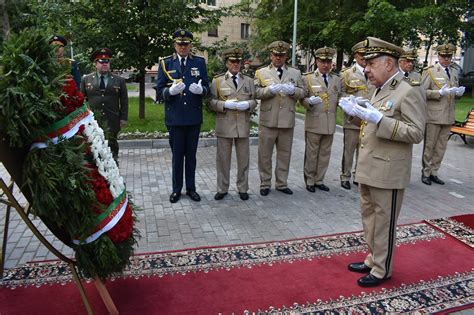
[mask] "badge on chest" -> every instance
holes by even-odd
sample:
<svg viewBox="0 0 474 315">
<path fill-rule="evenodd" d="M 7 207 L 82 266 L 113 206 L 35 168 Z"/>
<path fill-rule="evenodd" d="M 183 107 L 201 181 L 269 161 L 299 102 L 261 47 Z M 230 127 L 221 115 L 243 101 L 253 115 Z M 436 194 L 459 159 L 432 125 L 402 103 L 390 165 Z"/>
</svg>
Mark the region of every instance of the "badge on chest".
<svg viewBox="0 0 474 315">
<path fill-rule="evenodd" d="M 383 103 L 379 106 L 379 110 L 384 111 L 388 111 L 392 108 L 394 103 L 392 102 L 394 101 L 389 100 L 382 102 Z"/>
<path fill-rule="evenodd" d="M 194 67 L 192 68 L 191 69 L 191 76 L 196 77 L 200 76 L 200 73 L 198 68 Z"/>
</svg>

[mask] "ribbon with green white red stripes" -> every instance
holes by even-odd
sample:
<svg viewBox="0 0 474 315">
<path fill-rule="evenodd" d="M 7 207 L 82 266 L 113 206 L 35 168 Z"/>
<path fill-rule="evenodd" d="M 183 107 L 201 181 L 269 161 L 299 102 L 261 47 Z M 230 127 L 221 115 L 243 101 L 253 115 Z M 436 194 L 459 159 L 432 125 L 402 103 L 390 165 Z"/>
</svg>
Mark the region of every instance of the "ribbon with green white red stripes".
<svg viewBox="0 0 474 315">
<path fill-rule="evenodd" d="M 128 204 L 128 197 L 125 190 L 115 199 L 114 199 L 107 209 L 97 217 L 95 221 L 96 225 L 92 234 L 83 241 L 75 239 L 74 238 L 73 243 L 77 245 L 90 243 L 94 241 L 99 238 L 102 234 L 107 232 L 113 228 L 119 221 L 122 217 L 125 211 Z"/>
<path fill-rule="evenodd" d="M 82 106 L 78 108 L 67 116 L 51 125 L 40 132 L 40 136 L 38 136 L 31 146 L 30 150 L 37 148 L 41 149 L 47 147 L 49 142 L 56 144 L 60 141 L 71 138 L 76 134 L 82 124 L 83 125 L 89 123 L 93 119 L 94 115 L 92 111 L 88 107 L 85 101 Z"/>
</svg>

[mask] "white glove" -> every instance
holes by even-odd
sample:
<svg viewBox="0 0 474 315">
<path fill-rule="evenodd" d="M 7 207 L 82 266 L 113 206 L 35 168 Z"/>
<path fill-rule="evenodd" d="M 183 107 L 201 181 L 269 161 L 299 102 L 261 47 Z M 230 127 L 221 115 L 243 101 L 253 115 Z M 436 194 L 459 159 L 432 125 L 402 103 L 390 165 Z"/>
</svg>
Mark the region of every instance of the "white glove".
<svg viewBox="0 0 474 315">
<path fill-rule="evenodd" d="M 365 108 L 359 105 L 355 105 L 354 107 L 354 111 L 357 117 L 361 118 L 361 119 L 371 123 L 378 124 L 382 118 L 383 114 L 373 107 L 369 102 L 365 102 L 366 107 L 368 108 Z"/>
<path fill-rule="evenodd" d="M 239 101 L 241 102 L 237 102 L 236 109 L 242 111 L 249 109 L 250 105 L 248 101 Z"/>
<path fill-rule="evenodd" d="M 202 80 L 201 78 L 198 83 L 192 83 L 189 87 L 189 91 L 193 93 L 193 94 L 202 95 L 203 93 L 203 88 L 201 84 Z"/>
<path fill-rule="evenodd" d="M 275 95 L 277 93 L 282 89 L 282 84 L 278 84 L 272 83 L 269 87 L 268 85 L 269 91 L 270 89 L 271 94 Z"/>
<path fill-rule="evenodd" d="M 342 108 L 344 112 L 350 116 L 356 116 L 354 109 L 354 108 L 357 104 L 355 97 L 351 95 L 352 96 L 346 97 L 344 97 L 340 98 L 338 105 Z"/>
<path fill-rule="evenodd" d="M 461 86 L 457 88 L 456 91 L 456 95 L 460 97 L 461 96 L 463 95 L 465 91 L 465 87 L 463 86 Z"/>
<path fill-rule="evenodd" d="M 309 104 L 313 106 L 316 105 L 320 104 L 322 103 L 322 99 L 318 96 L 314 96 L 314 95 L 310 97 L 308 103 L 309 101 Z"/>
<path fill-rule="evenodd" d="M 230 100 L 226 100 L 224 104 L 224 108 L 230 109 L 232 110 L 237 109 L 237 106 L 238 102 Z"/>
<path fill-rule="evenodd" d="M 282 84 L 282 88 L 281 92 L 286 95 L 293 95 L 295 92 L 295 87 L 294 85 L 290 83 L 285 83 L 287 84 Z"/>
<path fill-rule="evenodd" d="M 448 85 L 449 84 L 445 84 L 439 91 L 440 96 L 444 96 L 449 94 L 453 94 L 457 93 L 458 88 L 454 87 L 449 88 Z"/>
<path fill-rule="evenodd" d="M 172 85 L 169 89 L 170 96 L 171 95 L 176 95 L 180 93 L 185 89 L 186 85 L 181 81 L 178 83 L 176 83 L 176 80 L 173 80 L 173 84 Z"/>
<path fill-rule="evenodd" d="M 355 99 L 358 105 L 363 106 L 361 107 L 365 107 L 368 105 L 365 103 L 369 103 L 370 104 L 369 100 L 365 98 L 361 97 L 356 97 Z"/>
</svg>

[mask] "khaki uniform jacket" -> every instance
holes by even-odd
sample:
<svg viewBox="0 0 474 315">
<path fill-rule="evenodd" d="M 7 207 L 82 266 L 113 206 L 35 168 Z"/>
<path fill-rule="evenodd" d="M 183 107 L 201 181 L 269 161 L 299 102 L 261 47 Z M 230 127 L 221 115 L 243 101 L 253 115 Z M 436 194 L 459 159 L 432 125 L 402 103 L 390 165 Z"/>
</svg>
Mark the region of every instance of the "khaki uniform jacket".
<svg viewBox="0 0 474 315">
<path fill-rule="evenodd" d="M 212 110 L 216 112 L 216 137 L 237 138 L 249 137 L 250 133 L 250 117 L 257 105 L 255 98 L 256 96 L 255 88 L 253 83 L 253 79 L 240 73 L 238 75 L 239 79 L 237 89 L 236 89 L 231 76 L 227 72 L 225 75 L 221 75 L 214 78 L 211 85 L 211 95 L 210 106 Z M 224 108 L 225 100 L 248 101 L 250 106 L 248 110 L 243 111 L 237 110 L 231 110 Z"/>
<path fill-rule="evenodd" d="M 356 97 L 363 97 L 368 99 L 373 93 L 375 87 L 366 79 L 364 74 L 360 72 L 355 63 L 353 66 L 345 70 L 341 74 L 341 79 L 342 97 L 346 97 L 352 95 Z M 350 129 L 360 129 L 361 119 L 352 117 L 344 113 L 344 123 L 343 127 Z"/>
<path fill-rule="evenodd" d="M 426 68 L 423 73 L 421 81 L 422 88 L 426 91 L 427 105 L 427 123 L 450 125 L 454 123 L 455 119 L 455 97 L 452 93 L 444 96 L 439 96 L 439 91 L 443 85 L 448 84 L 448 87 L 458 86 L 459 82 L 458 83 L 459 76 L 457 70 L 450 65 L 449 68 L 451 79 L 449 79 L 444 68 L 439 64 Z"/>
<path fill-rule="evenodd" d="M 110 128 L 112 132 L 118 132 L 120 129 L 120 120 L 127 121 L 128 119 L 128 94 L 125 81 L 122 77 L 117 76 L 109 72 L 108 80 L 105 92 L 100 91 L 99 87 L 100 81 L 96 72 L 83 76 L 81 83 L 81 90 L 88 102 L 90 107 L 94 112 L 98 111 L 102 113 L 103 117 L 107 119 Z"/>
<path fill-rule="evenodd" d="M 413 82 L 413 84 L 417 85 L 421 83 L 421 75 L 420 73 L 415 71 L 412 71 L 408 73 L 408 78 L 410 78 Z"/>
<path fill-rule="evenodd" d="M 336 125 L 336 113 L 339 99 L 341 92 L 341 81 L 339 76 L 332 73 L 328 73 L 328 87 L 326 87 L 323 77 L 317 69 L 316 71 L 304 74 L 303 79 L 306 97 L 303 99 L 302 104 L 306 109 L 305 122 L 305 130 L 313 133 L 322 134 L 334 134 Z M 309 104 L 309 97 L 314 96 L 319 96 L 323 101 L 323 103 L 313 106 Z"/>
<path fill-rule="evenodd" d="M 288 66 L 283 66 L 283 73 L 280 81 L 275 67 L 271 64 L 270 65 L 259 69 L 256 72 L 254 82 L 256 89 L 257 98 L 261 100 L 259 119 L 261 125 L 271 128 L 294 128 L 295 122 L 295 108 L 296 102 L 304 97 L 304 91 L 301 73 L 298 69 Z M 294 95 L 288 96 L 282 93 L 272 94 L 268 87 L 273 83 L 291 83 L 295 85 L 295 91 Z"/>
<path fill-rule="evenodd" d="M 382 112 L 384 116 L 378 124 L 367 123 L 362 126 L 358 161 L 355 178 L 356 182 L 384 189 L 403 189 L 409 184 L 411 171 L 412 155 L 412 147 L 414 143 L 422 142 L 425 125 L 425 106 L 420 106 L 424 101 L 420 87 L 410 85 L 409 81 L 404 79 L 400 72 L 384 86 L 378 94 L 372 97 L 371 102 L 375 108 Z"/>
</svg>

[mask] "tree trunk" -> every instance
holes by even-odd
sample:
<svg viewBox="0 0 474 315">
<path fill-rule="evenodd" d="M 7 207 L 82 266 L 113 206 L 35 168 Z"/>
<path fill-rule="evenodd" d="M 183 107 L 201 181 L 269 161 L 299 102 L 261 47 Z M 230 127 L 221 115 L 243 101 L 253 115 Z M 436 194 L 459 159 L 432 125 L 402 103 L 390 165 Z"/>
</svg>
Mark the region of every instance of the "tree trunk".
<svg viewBox="0 0 474 315">
<path fill-rule="evenodd" d="M 145 119 L 145 76 L 146 70 L 144 69 L 140 69 L 138 78 L 139 84 L 139 119 Z"/>
<path fill-rule="evenodd" d="M 432 45 L 433 37 L 432 33 L 429 37 L 428 44 L 426 48 L 426 52 L 425 59 L 423 64 L 423 68 L 428 66 L 428 58 L 430 49 Z"/>
<path fill-rule="evenodd" d="M 342 68 L 343 62 L 343 57 L 344 57 L 343 53 L 343 49 L 339 49 L 337 52 L 336 65 L 336 69 L 337 73 L 338 71 L 339 73 Z"/>
<path fill-rule="evenodd" d="M 2 36 L 5 41 L 8 37 L 10 33 L 10 29 L 9 18 L 8 13 L 6 7 L 6 0 L 0 0 L 0 12 L 2 12 L 1 19 L 3 20 L 1 21 L 2 27 Z"/>
</svg>

